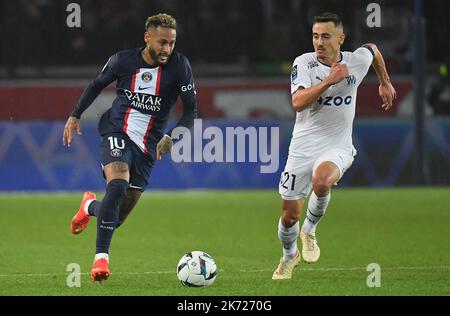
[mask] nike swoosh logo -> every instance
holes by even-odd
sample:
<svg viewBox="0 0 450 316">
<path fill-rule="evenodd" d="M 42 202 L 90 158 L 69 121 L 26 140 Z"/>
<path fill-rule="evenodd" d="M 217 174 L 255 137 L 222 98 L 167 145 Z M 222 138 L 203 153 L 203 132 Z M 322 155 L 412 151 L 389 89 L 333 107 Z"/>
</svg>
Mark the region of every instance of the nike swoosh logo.
<svg viewBox="0 0 450 316">
<path fill-rule="evenodd" d="M 115 223 L 113 221 L 109 222 L 106 222 L 102 220 L 102 224 L 110 224 Z"/>
<path fill-rule="evenodd" d="M 322 81 L 324 80 L 319 77 L 317 75 L 316 78 L 317 79 L 321 81 Z"/>
<path fill-rule="evenodd" d="M 138 90 L 143 91 L 141 90 L 145 90 L 150 88 L 152 87 L 140 87 L 139 85 Z"/>
</svg>

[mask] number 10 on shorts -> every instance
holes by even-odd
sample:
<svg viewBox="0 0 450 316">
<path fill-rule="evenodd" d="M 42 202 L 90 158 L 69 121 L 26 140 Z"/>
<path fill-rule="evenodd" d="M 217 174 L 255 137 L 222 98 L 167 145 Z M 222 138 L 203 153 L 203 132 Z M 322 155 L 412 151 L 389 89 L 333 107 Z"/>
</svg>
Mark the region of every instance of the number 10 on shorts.
<svg viewBox="0 0 450 316">
<path fill-rule="evenodd" d="M 119 144 L 119 139 L 116 137 L 109 136 L 108 139 L 110 143 L 110 148 L 111 150 L 116 149 L 124 149 L 125 147 L 125 143 L 123 139 L 120 139 L 121 143 L 120 147 Z"/>
<path fill-rule="evenodd" d="M 294 190 L 296 175 L 294 174 L 289 174 L 289 172 L 284 172 L 283 174 L 280 182 L 282 187 L 285 189 L 289 189 L 292 191 Z"/>
</svg>

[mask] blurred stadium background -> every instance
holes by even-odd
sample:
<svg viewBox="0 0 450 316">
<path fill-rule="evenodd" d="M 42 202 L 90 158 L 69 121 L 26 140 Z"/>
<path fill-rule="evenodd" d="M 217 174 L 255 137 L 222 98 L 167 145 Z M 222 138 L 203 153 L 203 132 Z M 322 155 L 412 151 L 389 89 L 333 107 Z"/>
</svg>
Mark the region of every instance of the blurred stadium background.
<svg viewBox="0 0 450 316">
<path fill-rule="evenodd" d="M 415 18 L 414 1 L 377 1 L 381 8 L 381 28 L 371 28 L 366 25 L 368 1 L 347 1 L 344 8 L 341 1 L 262 0 L 232 1 L 206 0 L 179 1 L 175 0 L 91 1 L 78 1 L 81 7 L 81 28 L 66 27 L 66 8 L 70 1 L 28 0 L 26 1 L 0 1 L 0 34 L 2 38 L 0 61 L 0 190 L 10 191 L 33 190 L 67 190 L 102 189 L 104 185 L 98 162 L 96 123 L 99 116 L 111 103 L 114 97 L 114 85 L 104 91 L 82 118 L 84 136 L 76 137 L 75 144 L 69 151 L 61 146 L 61 135 L 63 123 L 85 87 L 114 52 L 142 45 L 143 24 L 147 16 L 159 12 L 167 12 L 175 16 L 178 22 L 177 49 L 190 58 L 196 81 L 201 117 L 211 124 L 222 126 L 270 125 L 280 127 L 280 170 L 284 164 L 295 115 L 290 107 L 289 76 L 292 60 L 303 52 L 312 50 L 310 30 L 313 16 L 326 10 L 342 14 L 347 35 L 344 50 L 352 50 L 366 42 L 375 42 L 381 49 L 398 95 L 394 108 L 389 112 L 381 111 L 375 72 L 371 70 L 359 89 L 355 125 L 354 141 L 359 153 L 353 166 L 342 181 L 342 186 L 389 186 L 422 184 L 450 185 L 450 81 L 448 73 L 450 50 L 447 36 L 450 32 L 445 13 L 439 6 L 445 1 L 424 1 L 422 5 L 424 29 L 425 63 L 421 74 L 425 96 L 418 95 L 414 79 Z M 175 165 L 166 158 L 155 167 L 149 188 L 276 188 L 279 174 L 259 174 L 259 166 L 253 163 L 217 164 L 186 163 Z M 415 102 L 423 100 L 424 119 L 416 115 Z M 424 126 L 416 130 L 417 116 Z M 174 120 L 180 111 L 178 106 Z"/>
<path fill-rule="evenodd" d="M 81 28 L 68 28 L 66 24 L 68 0 L 0 0 L 0 223 L 2 234 L 0 242 L 0 295 L 158 294 L 163 295 L 300 295 L 449 294 L 449 236 L 450 134 L 450 50 L 447 0 L 348 1 L 276 0 L 77 0 L 81 7 Z M 260 163 L 174 163 L 167 157 L 157 163 L 151 176 L 148 191 L 157 193 L 144 195 L 135 212 L 115 236 L 113 244 L 114 261 L 113 276 L 106 287 L 86 286 L 79 290 L 66 287 L 66 265 L 72 262 L 81 263 L 83 284 L 88 284 L 88 274 L 94 248 L 95 226 L 76 238 L 69 234 L 68 223 L 79 203 L 80 191 L 89 190 L 103 192 L 105 185 L 99 162 L 97 120 L 114 98 L 114 85 L 108 87 L 82 117 L 83 136 L 76 136 L 70 149 L 62 147 L 62 131 L 66 119 L 84 88 L 97 74 L 111 55 L 118 51 L 143 45 L 143 27 L 146 17 L 159 12 L 171 13 L 179 23 L 176 49 L 190 58 L 195 78 L 201 117 L 205 126 L 275 126 L 280 128 L 280 159 L 277 173 L 260 174 Z M 367 42 L 375 42 L 383 54 L 398 96 L 392 111 L 382 112 L 376 76 L 372 68 L 359 89 L 353 138 L 358 154 L 352 167 L 342 179 L 319 231 L 322 253 L 321 261 L 312 268 L 299 267 L 296 282 L 275 285 L 269 281 L 281 252 L 275 229 L 279 211 L 278 180 L 285 163 L 295 116 L 290 105 L 290 69 L 295 57 L 312 49 L 311 26 L 313 16 L 325 10 L 342 14 L 347 37 L 343 50 L 352 50 Z M 179 286 L 174 269 L 182 253 L 195 249 L 207 251 L 217 260 L 220 274 L 212 289 L 187 292 Z M 378 262 L 383 270 L 383 286 L 378 292 L 366 286 L 368 262 Z M 381 28 L 371 28 L 366 25 L 367 5 L 373 1 L 381 6 Z M 179 104 L 171 119 L 175 122 L 181 111 Z M 189 189 L 215 190 L 211 192 L 182 192 Z M 58 191 L 71 191 L 67 194 L 54 194 Z"/>
</svg>

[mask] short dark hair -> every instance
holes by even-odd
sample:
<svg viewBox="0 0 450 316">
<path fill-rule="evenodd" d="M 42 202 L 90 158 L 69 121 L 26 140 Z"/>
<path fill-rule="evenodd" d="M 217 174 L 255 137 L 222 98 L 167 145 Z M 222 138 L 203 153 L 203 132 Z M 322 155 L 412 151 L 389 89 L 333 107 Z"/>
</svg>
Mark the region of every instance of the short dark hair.
<svg viewBox="0 0 450 316">
<path fill-rule="evenodd" d="M 160 27 L 164 27 L 174 29 L 176 29 L 176 22 L 175 18 L 168 14 L 164 13 L 160 13 L 155 15 L 154 15 L 147 18 L 145 25 L 145 31 L 147 31 L 151 27 L 157 28 L 158 26 Z"/>
<path fill-rule="evenodd" d="M 314 24 L 316 23 L 320 23 L 333 22 L 336 28 L 337 27 L 343 28 L 343 25 L 341 17 L 339 15 L 332 13 L 326 12 L 314 17 Z"/>
</svg>

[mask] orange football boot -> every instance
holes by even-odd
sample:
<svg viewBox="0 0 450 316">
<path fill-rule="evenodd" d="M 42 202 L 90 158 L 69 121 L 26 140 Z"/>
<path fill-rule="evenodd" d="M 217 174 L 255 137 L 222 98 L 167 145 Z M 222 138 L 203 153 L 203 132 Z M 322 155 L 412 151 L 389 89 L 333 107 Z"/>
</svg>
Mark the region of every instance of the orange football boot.
<svg viewBox="0 0 450 316">
<path fill-rule="evenodd" d="M 80 206 L 78 211 L 73 218 L 70 225 L 70 229 L 73 235 L 74 234 L 78 234 L 80 233 L 87 227 L 90 220 L 90 216 L 86 214 L 85 210 L 84 212 L 84 207 L 87 201 L 96 199 L 96 195 L 92 192 L 85 192 Z"/>
<path fill-rule="evenodd" d="M 110 274 L 109 267 L 109 262 L 107 259 L 101 258 L 102 259 L 95 260 L 93 264 L 93 266 L 91 270 L 91 278 L 92 282 L 93 282 L 97 281 L 101 283 L 108 278 Z"/>
</svg>

